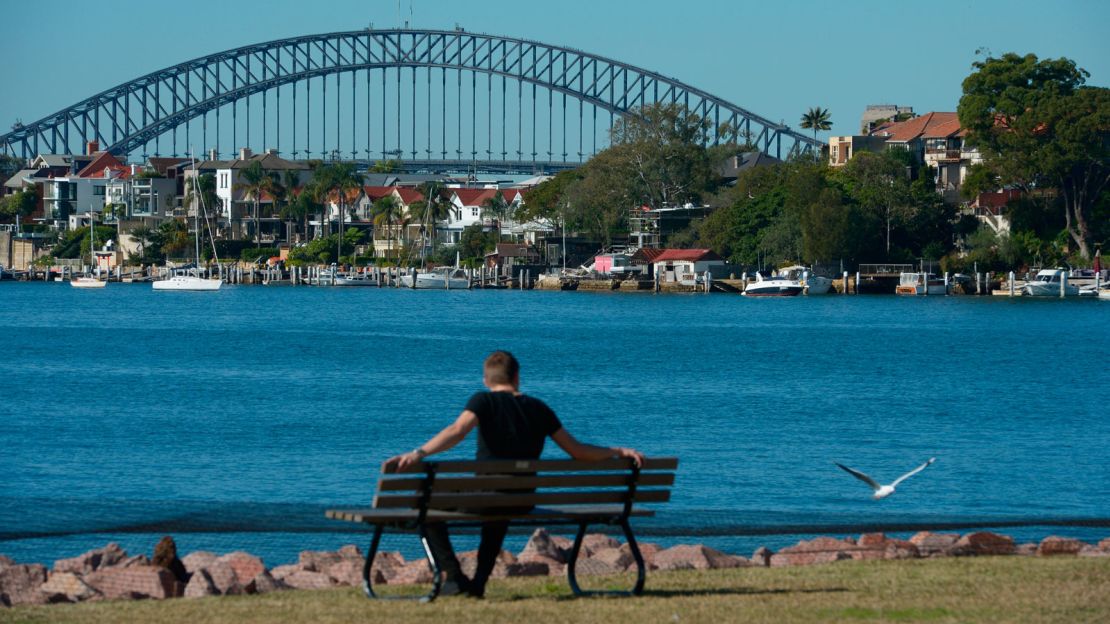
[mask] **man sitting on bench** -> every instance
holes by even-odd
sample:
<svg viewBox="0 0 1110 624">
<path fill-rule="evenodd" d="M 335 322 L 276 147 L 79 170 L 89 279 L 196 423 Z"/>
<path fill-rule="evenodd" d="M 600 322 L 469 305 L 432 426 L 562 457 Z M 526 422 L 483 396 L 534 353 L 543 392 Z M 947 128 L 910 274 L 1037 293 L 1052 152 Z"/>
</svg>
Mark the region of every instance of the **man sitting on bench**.
<svg viewBox="0 0 1110 624">
<path fill-rule="evenodd" d="M 510 352 L 496 351 L 485 359 L 482 380 L 489 391 L 474 394 L 454 423 L 446 427 L 427 442 L 410 452 L 386 460 L 402 468 L 420 461 L 426 456 L 450 449 L 460 443 L 476 425 L 479 430 L 476 458 L 480 460 L 510 459 L 535 460 L 541 455 L 546 438 L 550 436 L 566 453 L 576 460 L 597 461 L 612 458 L 630 458 L 640 467 L 644 456 L 634 449 L 601 447 L 579 442 L 564 428 L 555 414 L 542 400 L 522 394 L 519 390 L 519 363 Z M 494 567 L 508 529 L 509 521 L 483 522 L 476 569 L 473 579 L 468 579 L 463 573 L 450 541 L 446 525 L 442 523 L 428 524 L 427 529 L 428 544 L 445 574 L 441 595 L 464 593 L 478 598 L 483 597 L 486 583 Z M 526 513 L 529 509 L 506 509 L 509 513 Z"/>
</svg>

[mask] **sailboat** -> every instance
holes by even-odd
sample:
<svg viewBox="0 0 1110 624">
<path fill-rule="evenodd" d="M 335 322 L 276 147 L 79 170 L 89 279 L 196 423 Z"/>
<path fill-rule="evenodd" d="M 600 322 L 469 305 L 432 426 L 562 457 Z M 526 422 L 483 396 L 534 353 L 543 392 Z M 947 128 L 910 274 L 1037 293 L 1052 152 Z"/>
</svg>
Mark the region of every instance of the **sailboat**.
<svg viewBox="0 0 1110 624">
<path fill-rule="evenodd" d="M 74 279 L 70 282 L 71 286 L 77 288 L 104 288 L 108 282 L 99 280 L 96 277 L 86 276 Z M 95 229 L 95 222 L 91 213 L 89 213 L 90 221 L 90 256 L 91 262 L 97 262 L 94 249 Z"/>
<path fill-rule="evenodd" d="M 223 283 L 221 279 L 206 279 L 199 276 L 200 266 L 199 245 L 200 247 L 199 210 L 194 210 L 196 236 L 195 237 L 195 255 L 194 274 L 190 275 L 185 273 L 176 274 L 164 280 L 153 282 L 152 287 L 154 291 L 218 291 Z M 194 175 L 193 176 L 194 194 L 198 200 L 201 210 L 204 210 L 203 197 L 199 190 L 195 158 L 192 162 Z"/>
</svg>

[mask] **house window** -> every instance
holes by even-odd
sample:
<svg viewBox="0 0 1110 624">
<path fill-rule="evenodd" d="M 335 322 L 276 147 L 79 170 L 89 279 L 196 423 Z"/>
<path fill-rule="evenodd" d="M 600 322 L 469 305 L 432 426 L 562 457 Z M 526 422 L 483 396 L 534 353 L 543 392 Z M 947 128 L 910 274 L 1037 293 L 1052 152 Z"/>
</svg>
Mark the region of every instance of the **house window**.
<svg viewBox="0 0 1110 624">
<path fill-rule="evenodd" d="M 477 207 L 473 207 L 472 209 L 471 207 L 471 216 L 474 217 L 478 217 L 479 215 L 479 210 Z"/>
<path fill-rule="evenodd" d="M 102 186 L 93 186 L 93 194 L 96 196 L 104 196 L 106 191 L 106 187 Z"/>
</svg>

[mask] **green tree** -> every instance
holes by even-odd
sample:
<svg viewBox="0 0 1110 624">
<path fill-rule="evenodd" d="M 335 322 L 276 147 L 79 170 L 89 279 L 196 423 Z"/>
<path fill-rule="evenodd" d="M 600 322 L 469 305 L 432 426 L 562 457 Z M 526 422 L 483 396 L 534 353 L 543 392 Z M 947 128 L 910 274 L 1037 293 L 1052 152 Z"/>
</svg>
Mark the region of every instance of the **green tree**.
<svg viewBox="0 0 1110 624">
<path fill-rule="evenodd" d="M 300 184 L 300 175 L 298 171 L 293 169 L 286 169 L 282 173 L 274 190 L 275 198 L 279 205 L 278 215 L 289 224 L 294 223 L 303 216 L 299 210 L 293 208 L 297 195 L 297 189 Z M 288 228 L 293 229 L 292 224 Z M 292 239 L 291 235 L 286 238 Z"/>
<path fill-rule="evenodd" d="M 449 218 L 452 207 L 450 202 L 444 195 L 446 188 L 442 182 L 432 180 L 421 185 L 420 190 L 425 199 L 425 209 L 421 218 L 421 237 L 430 236 L 432 256 L 435 256 L 436 246 L 436 224 Z M 424 245 L 422 241 L 421 248 L 423 257 Z"/>
<path fill-rule="evenodd" d="M 804 129 L 812 129 L 814 141 L 816 144 L 818 131 L 826 131 L 831 129 L 831 121 L 829 111 L 820 107 L 812 107 L 801 118 L 800 127 Z M 821 150 L 815 148 L 814 160 L 818 159 Z"/>
<path fill-rule="evenodd" d="M 961 125 L 968 131 L 967 142 L 979 148 L 987 164 L 998 174 L 1001 183 L 1016 185 L 1027 190 L 1050 187 L 1059 192 L 1064 215 L 1066 233 L 1082 255 L 1089 258 L 1092 239 L 1091 216 L 1110 184 L 1110 89 L 1084 86 L 1088 73 L 1067 58 L 1039 60 L 1033 53 L 1022 56 L 1008 52 L 1000 58 L 988 57 L 973 64 L 974 70 L 964 81 L 958 112 Z"/>
<path fill-rule="evenodd" d="M 334 196 L 338 211 L 339 224 L 338 231 L 343 232 L 344 218 L 347 205 L 347 198 L 351 191 L 361 191 L 364 179 L 356 170 L 353 163 L 336 163 L 318 168 L 315 173 L 315 178 L 317 185 L 326 190 L 329 197 Z M 336 244 L 341 244 L 343 237 L 337 237 Z M 341 256 L 343 251 L 339 250 L 336 256 Z"/>
<path fill-rule="evenodd" d="M 864 210 L 878 216 L 883 225 L 885 233 L 885 251 L 888 257 L 891 252 L 892 232 L 913 214 L 910 187 L 911 167 L 906 161 L 907 153 L 897 150 L 887 150 L 879 154 L 867 152 L 856 155 L 840 172 L 849 194 Z"/>
<path fill-rule="evenodd" d="M 241 181 L 234 185 L 233 190 L 241 192 L 253 201 L 254 235 L 254 242 L 257 247 L 260 242 L 260 201 L 263 194 L 272 194 L 278 183 L 275 174 L 264 169 L 260 161 L 253 161 L 240 171 L 239 177 Z"/>
<path fill-rule="evenodd" d="M 149 227 L 142 224 L 131 229 L 129 233 L 130 237 L 139 245 L 139 252 L 135 260 L 141 263 L 147 263 L 147 254 L 146 256 L 147 247 L 151 242 L 154 231 Z"/>
<path fill-rule="evenodd" d="M 401 218 L 403 214 L 403 207 L 397 199 L 392 195 L 387 195 L 375 201 L 372 209 L 374 228 L 385 228 L 388 244 L 388 250 L 387 255 L 393 256 L 393 237 L 394 226 Z"/>
<path fill-rule="evenodd" d="M 24 159 L 6 154 L 0 154 L 0 183 L 6 182 L 9 179 L 16 173 L 25 167 L 27 163 Z"/>
<path fill-rule="evenodd" d="M 0 200 L 0 217 L 6 218 L 23 217 L 28 217 L 33 213 L 37 205 L 38 199 L 35 189 L 27 189 L 14 193 Z"/>
<path fill-rule="evenodd" d="M 512 207 L 501 192 L 497 191 L 492 197 L 485 200 L 481 207 L 481 215 L 483 219 L 488 219 L 492 220 L 494 224 L 493 231 L 496 234 L 497 240 L 501 240 L 502 228 L 503 222 L 510 218 Z"/>
<path fill-rule="evenodd" d="M 642 107 L 617 120 L 611 131 L 612 152 L 622 160 L 622 167 L 631 173 L 622 186 L 630 187 L 624 193 L 653 208 L 700 201 L 701 194 L 715 185 L 716 177 L 711 169 L 705 146 L 709 139 L 710 121 L 693 113 L 680 104 L 656 103 Z M 587 170 L 597 157 L 587 163 Z"/>
</svg>

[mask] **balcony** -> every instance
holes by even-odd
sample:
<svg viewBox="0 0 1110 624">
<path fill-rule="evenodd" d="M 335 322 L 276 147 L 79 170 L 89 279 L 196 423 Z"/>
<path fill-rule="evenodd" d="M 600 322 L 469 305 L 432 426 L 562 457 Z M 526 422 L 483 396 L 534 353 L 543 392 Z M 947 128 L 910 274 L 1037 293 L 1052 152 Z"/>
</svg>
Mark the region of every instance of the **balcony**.
<svg viewBox="0 0 1110 624">
<path fill-rule="evenodd" d="M 962 157 L 962 153 L 960 149 L 930 149 L 926 150 L 926 159 L 931 159 L 943 163 L 959 163 Z"/>
</svg>

